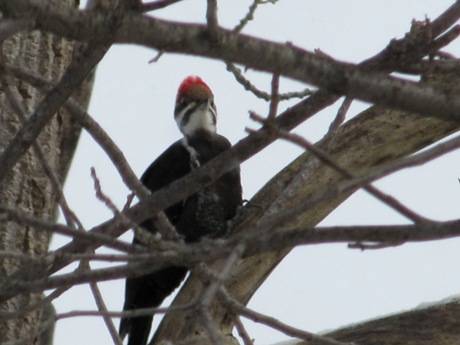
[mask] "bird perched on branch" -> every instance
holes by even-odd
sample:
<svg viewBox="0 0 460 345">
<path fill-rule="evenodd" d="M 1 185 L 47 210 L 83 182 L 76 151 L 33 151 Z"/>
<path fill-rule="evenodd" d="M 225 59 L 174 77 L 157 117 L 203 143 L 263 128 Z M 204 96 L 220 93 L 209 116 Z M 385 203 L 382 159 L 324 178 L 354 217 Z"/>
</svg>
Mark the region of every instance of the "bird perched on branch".
<svg viewBox="0 0 460 345">
<path fill-rule="evenodd" d="M 143 174 L 141 180 L 152 192 L 160 189 L 204 164 L 231 146 L 230 142 L 224 137 L 216 133 L 217 112 L 212 91 L 202 79 L 196 76 L 189 76 L 181 83 L 177 93 L 174 116 L 183 138 L 173 144 L 153 162 Z M 242 193 L 239 169 L 235 169 L 225 174 L 208 186 L 165 210 L 166 215 L 186 242 L 194 242 L 205 236 L 218 236 L 226 233 L 228 221 L 233 218 L 242 202 Z M 187 272 L 187 267 L 172 266 L 140 277 L 126 279 L 124 310 L 159 306 L 162 302 L 183 280 Z M 151 327 L 152 315 L 132 318 L 121 318 L 119 333 L 121 337 L 129 336 L 128 345 L 146 345 Z M 152 233 L 158 232 L 151 219 L 140 225 Z M 139 243 L 135 236 L 134 243 Z"/>
</svg>

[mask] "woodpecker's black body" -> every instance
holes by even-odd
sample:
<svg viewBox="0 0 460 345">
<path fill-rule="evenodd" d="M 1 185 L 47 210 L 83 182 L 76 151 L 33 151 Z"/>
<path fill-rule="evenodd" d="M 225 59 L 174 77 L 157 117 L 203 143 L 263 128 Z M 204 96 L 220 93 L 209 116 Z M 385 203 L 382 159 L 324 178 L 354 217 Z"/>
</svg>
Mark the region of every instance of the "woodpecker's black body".
<svg viewBox="0 0 460 345">
<path fill-rule="evenodd" d="M 241 204 L 242 198 L 239 169 L 235 169 L 225 174 L 211 185 L 180 202 L 166 209 L 165 213 L 180 234 L 184 236 L 186 242 L 198 241 L 203 236 L 218 236 L 225 233 L 227 222 L 235 216 L 237 209 Z M 230 143 L 226 138 L 215 133 L 203 130 L 198 130 L 173 144 L 149 166 L 140 180 L 152 191 L 158 190 L 175 180 L 185 175 L 195 168 L 202 165 L 230 147 Z M 186 267 L 169 267 L 145 276 L 127 279 L 126 286 L 124 310 L 159 306 L 163 300 L 178 286 L 185 276 L 187 271 Z M 151 326 L 152 316 L 128 318 L 122 319 L 120 325 L 120 336 L 129 335 L 128 345 L 146 345 Z M 152 222 L 148 220 L 141 225 L 151 232 L 157 232 Z"/>
</svg>

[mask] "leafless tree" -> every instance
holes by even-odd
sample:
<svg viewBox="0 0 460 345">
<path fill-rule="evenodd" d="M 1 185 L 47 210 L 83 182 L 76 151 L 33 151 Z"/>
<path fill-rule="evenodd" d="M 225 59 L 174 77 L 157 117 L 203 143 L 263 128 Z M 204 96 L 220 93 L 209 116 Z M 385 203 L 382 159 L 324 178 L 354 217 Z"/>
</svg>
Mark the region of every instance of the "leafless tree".
<svg viewBox="0 0 460 345">
<path fill-rule="evenodd" d="M 460 1 L 456 1 L 437 18 L 413 23 L 410 31 L 401 39 L 391 41 L 380 53 L 356 65 L 339 62 L 319 51 L 311 52 L 291 44 L 281 44 L 242 34 L 244 27 L 264 1 L 255 0 L 247 14 L 232 31 L 219 26 L 217 0 L 207 0 L 207 25 L 178 24 L 143 14 L 181 1 L 177 0 L 160 0 L 144 3 L 135 0 L 91 1 L 88 10 L 78 10 L 74 0 L 0 0 L 1 81 L 0 174 L 0 214 L 2 218 L 0 234 L 0 331 L 2 344 L 51 344 L 53 324 L 62 318 L 96 314 L 102 316 L 115 344 L 121 343 L 112 321 L 114 317 L 156 313 L 167 313 L 150 343 L 218 344 L 238 343 L 232 332 L 235 327 L 245 345 L 253 343 L 239 318 L 249 318 L 290 335 L 303 344 L 457 344 L 460 339 L 460 309 L 457 301 L 400 314 L 320 336 L 294 327 L 245 307 L 249 300 L 285 255 L 295 246 L 342 242 L 361 249 L 378 249 L 412 242 L 452 238 L 460 235 L 459 220 L 435 222 L 417 213 L 372 185 L 374 180 L 405 168 L 424 163 L 460 147 L 460 139 L 448 140 L 420 153 L 416 152 L 458 130 L 460 113 L 458 60 L 443 53 L 441 49 L 459 36 Z M 264 125 L 260 130 L 252 131 L 229 150 L 190 174 L 153 194 L 144 188 L 113 141 L 86 111 L 91 87 L 91 73 L 111 45 L 119 43 L 137 44 L 155 49 L 163 54 L 173 52 L 208 57 L 224 61 L 236 80 L 250 91 L 269 102 L 267 116 L 252 113 L 250 117 Z M 269 145 L 276 140 L 289 140 L 306 150 L 261 189 L 250 202 L 258 207 L 245 207 L 233 222 L 231 234 L 226 238 L 185 245 L 169 238 L 174 229 L 162 226 L 163 239 L 144 234 L 144 246 L 133 246 L 117 238 L 138 223 L 154 215 L 161 221 L 163 209 L 193 193 Z M 114 218 L 85 230 L 76 214 L 69 209 L 61 189 L 82 127 L 92 136 L 114 163 L 123 180 L 141 202 L 118 211 L 101 190 L 97 176 L 93 174 L 97 195 L 114 213 Z M 178 263 L 189 266 L 193 272 L 170 308 L 123 312 L 108 311 L 98 287 L 97 282 L 148 273 L 165 266 Z M 410 225 L 377 226 L 317 227 L 318 223 L 360 187 L 410 220 Z M 346 98 L 325 138 L 314 145 L 289 131 L 342 97 Z M 99 311 L 81 311 L 55 315 L 50 303 L 73 285 L 89 283 Z M 274 74 L 270 94 L 256 89 L 235 64 Z M 279 77 L 288 77 L 318 87 L 318 91 L 280 94 L 278 90 Z M 374 105 L 346 122 L 342 121 L 353 99 L 368 101 Z M 70 243 L 52 252 L 48 251 L 49 238 L 54 232 L 72 236 Z M 297 104 L 282 113 L 278 113 L 278 103 L 285 98 L 302 98 Z M 122 263 L 108 268 L 91 269 L 88 263 L 95 259 Z M 395 71 L 422 76 L 419 83 L 390 76 Z M 53 274 L 73 262 L 80 262 L 79 267 L 71 273 Z M 95 250 L 103 246 L 116 249 L 121 254 L 99 255 Z M 55 219 L 58 206 L 62 209 L 67 224 L 58 224 Z M 53 291 L 45 299 L 43 290 Z"/>
</svg>

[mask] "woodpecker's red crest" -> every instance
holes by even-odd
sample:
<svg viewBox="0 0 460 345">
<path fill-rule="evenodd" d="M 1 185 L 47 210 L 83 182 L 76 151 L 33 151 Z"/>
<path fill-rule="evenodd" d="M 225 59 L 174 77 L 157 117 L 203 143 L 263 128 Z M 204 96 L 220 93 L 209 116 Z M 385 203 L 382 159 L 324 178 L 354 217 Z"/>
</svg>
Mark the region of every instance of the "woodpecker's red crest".
<svg viewBox="0 0 460 345">
<path fill-rule="evenodd" d="M 189 76 L 182 81 L 179 87 L 176 100 L 174 115 L 179 128 L 186 137 L 194 135 L 198 130 L 214 133 L 216 132 L 217 111 L 214 102 L 214 96 L 209 86 L 198 76 Z"/>
<path fill-rule="evenodd" d="M 181 100 L 182 98 L 201 99 L 207 99 L 214 96 L 209 86 L 198 76 L 187 76 L 182 82 L 179 87 L 176 99 L 176 102 Z"/>
</svg>

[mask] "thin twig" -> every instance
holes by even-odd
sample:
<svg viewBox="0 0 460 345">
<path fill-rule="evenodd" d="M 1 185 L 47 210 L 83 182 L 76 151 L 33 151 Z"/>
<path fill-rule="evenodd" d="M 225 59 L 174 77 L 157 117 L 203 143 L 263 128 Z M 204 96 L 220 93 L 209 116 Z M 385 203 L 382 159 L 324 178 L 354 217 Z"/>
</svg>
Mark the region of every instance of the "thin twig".
<svg viewBox="0 0 460 345">
<path fill-rule="evenodd" d="M 345 98 L 339 109 L 335 118 L 331 124 L 329 128 L 328 133 L 325 135 L 331 135 L 339 128 L 341 124 L 345 121 L 346 115 L 353 101 L 353 99 L 349 97 L 345 97 Z"/>
<path fill-rule="evenodd" d="M 235 65 L 229 62 L 226 62 L 226 66 L 227 70 L 231 72 L 234 76 L 237 81 L 248 91 L 252 93 L 257 97 L 262 99 L 266 101 L 271 101 L 271 95 L 268 93 L 259 89 L 249 81 Z M 297 92 L 290 92 L 284 93 L 279 95 L 278 99 L 281 101 L 288 100 L 294 98 L 301 98 L 301 99 L 313 94 L 313 91 L 307 88 L 303 91 Z"/>
<path fill-rule="evenodd" d="M 162 57 L 164 53 L 165 52 L 160 50 L 160 51 L 157 52 L 156 56 L 155 56 L 151 59 L 148 61 L 149 64 L 158 62 L 161 57 Z"/>
<path fill-rule="evenodd" d="M 270 101 L 269 112 L 267 118 L 268 121 L 273 121 L 275 118 L 278 111 L 279 99 L 279 82 L 280 76 L 278 73 L 274 73 L 272 77 L 271 88 L 271 97 Z"/>
<path fill-rule="evenodd" d="M 244 27 L 252 20 L 254 19 L 254 15 L 257 8 L 260 3 L 260 0 L 254 0 L 252 4 L 250 6 L 246 15 L 240 20 L 239 24 L 234 27 L 233 32 L 237 33 L 241 32 Z"/>
<path fill-rule="evenodd" d="M 239 335 L 243 341 L 243 344 L 246 345 L 254 345 L 253 339 L 251 338 L 244 325 L 239 316 L 236 316 L 235 319 L 235 326 Z"/>
<path fill-rule="evenodd" d="M 101 317 L 105 316 L 113 318 L 130 318 L 142 316 L 147 316 L 157 314 L 164 314 L 171 311 L 182 311 L 196 307 L 196 303 L 192 302 L 187 304 L 174 306 L 165 307 L 145 308 L 132 309 L 124 311 L 104 311 L 82 310 L 75 310 L 67 312 L 56 314 L 56 320 L 60 320 L 68 318 L 83 317 Z"/>
<path fill-rule="evenodd" d="M 107 315 L 108 311 L 101 292 L 96 282 L 91 282 L 89 285 L 95 301 L 99 311 L 105 315 L 102 315 L 105 324 L 113 341 L 117 345 L 122 345 L 122 340 L 119 335 L 111 317 Z M 87 267 L 89 268 L 88 262 L 86 262 Z"/>
<path fill-rule="evenodd" d="M 89 168 L 91 172 L 91 176 L 93 180 L 96 197 L 105 204 L 108 209 L 115 215 L 113 216 L 119 216 L 120 212 L 116 206 L 113 202 L 102 190 L 101 184 L 94 167 Z"/>
</svg>

